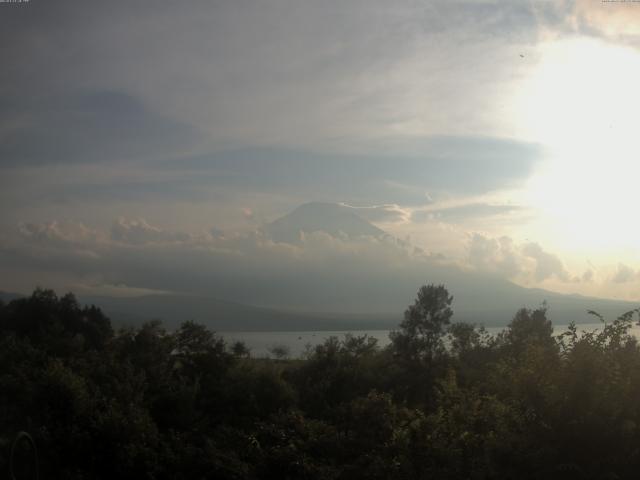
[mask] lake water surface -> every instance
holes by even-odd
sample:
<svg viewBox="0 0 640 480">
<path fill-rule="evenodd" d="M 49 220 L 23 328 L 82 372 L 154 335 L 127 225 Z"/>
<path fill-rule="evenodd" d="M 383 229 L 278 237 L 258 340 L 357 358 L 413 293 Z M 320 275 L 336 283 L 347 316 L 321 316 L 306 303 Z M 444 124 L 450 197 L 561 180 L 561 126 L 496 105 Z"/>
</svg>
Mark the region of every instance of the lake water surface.
<svg viewBox="0 0 640 480">
<path fill-rule="evenodd" d="M 311 331 L 253 332 L 217 332 L 229 343 L 236 341 L 243 341 L 249 348 L 253 357 L 263 357 L 270 356 L 269 350 L 276 346 L 284 346 L 288 348 L 292 358 L 300 357 L 307 347 L 311 348 L 323 342 L 331 336 L 335 336 L 342 340 L 348 332 L 356 336 L 367 335 L 377 339 L 379 347 L 384 347 L 390 343 L 389 336 L 390 330 L 358 330 L 354 331 Z M 578 332 L 591 331 L 604 328 L 602 323 L 577 324 Z M 567 325 L 554 325 L 554 334 L 557 335 L 567 330 Z M 506 327 L 485 327 L 490 334 L 497 334 Z M 640 339 L 640 326 L 635 325 L 630 332 Z"/>
</svg>

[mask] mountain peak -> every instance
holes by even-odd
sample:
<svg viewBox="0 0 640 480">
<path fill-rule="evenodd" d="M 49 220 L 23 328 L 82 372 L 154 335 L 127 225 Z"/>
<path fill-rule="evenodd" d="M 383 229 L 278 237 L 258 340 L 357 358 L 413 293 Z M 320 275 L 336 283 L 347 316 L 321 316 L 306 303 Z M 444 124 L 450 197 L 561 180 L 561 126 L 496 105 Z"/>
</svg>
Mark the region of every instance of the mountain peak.
<svg viewBox="0 0 640 480">
<path fill-rule="evenodd" d="M 301 234 L 305 233 L 323 232 L 335 237 L 344 236 L 351 238 L 356 238 L 366 236 L 380 237 L 385 235 L 385 232 L 361 217 L 357 213 L 357 209 L 336 203 L 322 202 L 310 202 L 301 205 L 288 214 L 265 226 L 264 230 L 274 241 L 294 244 L 300 242 Z"/>
</svg>

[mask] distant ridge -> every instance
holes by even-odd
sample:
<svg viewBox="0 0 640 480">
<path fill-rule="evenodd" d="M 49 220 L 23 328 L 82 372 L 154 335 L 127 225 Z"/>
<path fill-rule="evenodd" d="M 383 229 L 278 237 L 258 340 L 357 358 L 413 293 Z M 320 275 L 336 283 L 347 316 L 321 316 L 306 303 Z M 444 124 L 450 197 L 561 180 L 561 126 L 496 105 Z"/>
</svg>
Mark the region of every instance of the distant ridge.
<svg viewBox="0 0 640 480">
<path fill-rule="evenodd" d="M 290 213 L 265 226 L 264 230 L 274 242 L 295 244 L 301 242 L 301 235 L 317 232 L 323 232 L 335 237 L 345 236 L 352 239 L 365 236 L 380 237 L 387 236 L 385 232 L 361 217 L 350 207 L 334 203 L 316 202 L 311 202 L 299 206 Z"/>
<path fill-rule="evenodd" d="M 383 330 L 397 328 L 405 308 L 400 308 L 394 313 L 322 313 L 309 310 L 300 312 L 255 306 L 208 297 L 172 294 L 150 295 L 135 297 L 114 297 L 85 295 L 79 294 L 78 299 L 82 305 L 97 305 L 118 326 L 129 325 L 134 326 L 153 319 L 161 320 L 168 329 L 173 329 L 185 320 L 193 320 L 203 324 L 216 331 L 327 331 L 353 330 Z M 454 295 L 453 309 L 455 322 L 462 321 L 490 326 L 506 326 L 520 307 L 536 308 L 544 299 L 549 302 L 551 320 L 556 324 L 566 324 L 574 320 L 578 324 L 597 323 L 597 319 L 587 314 L 587 310 L 594 310 L 602 314 L 609 320 L 614 320 L 620 314 L 638 307 L 637 303 L 560 294 L 539 289 L 527 289 L 505 282 L 502 290 L 496 285 L 486 285 L 482 291 L 470 296 L 463 293 L 468 289 L 449 289 Z M 494 307 L 489 310 L 476 309 L 479 296 L 492 296 L 497 299 Z M 0 298 L 5 304 L 25 296 L 17 293 L 0 292 Z"/>
<path fill-rule="evenodd" d="M 13 300 L 21 298 L 24 298 L 24 295 L 16 293 L 0 291 L 0 301 L 5 302 L 3 303 L 8 303 Z"/>
<path fill-rule="evenodd" d="M 124 298 L 80 295 L 78 300 L 83 304 L 92 304 L 101 308 L 116 324 L 139 325 L 146 320 L 159 319 L 169 328 L 174 328 L 184 321 L 193 320 L 206 325 L 213 330 L 224 331 L 282 331 L 344 330 L 385 329 L 392 328 L 400 322 L 401 312 L 395 317 L 388 315 L 362 315 L 336 314 L 332 315 L 307 312 L 298 313 L 225 301 L 209 297 L 182 295 L 152 295 Z"/>
<path fill-rule="evenodd" d="M 80 305 L 96 305 L 111 319 L 115 326 L 138 326 L 147 321 L 160 319 L 169 330 L 175 328 L 185 321 L 192 320 L 218 331 L 312 331 L 389 329 L 394 327 L 400 322 L 401 312 L 395 317 L 391 315 L 324 314 L 311 312 L 294 312 L 231 302 L 209 297 L 171 294 L 148 295 L 133 297 L 116 297 L 76 294 Z M 0 291 L 0 300 L 6 304 L 14 300 L 25 298 L 29 295 Z M 58 291 L 59 295 L 67 293 Z"/>
</svg>

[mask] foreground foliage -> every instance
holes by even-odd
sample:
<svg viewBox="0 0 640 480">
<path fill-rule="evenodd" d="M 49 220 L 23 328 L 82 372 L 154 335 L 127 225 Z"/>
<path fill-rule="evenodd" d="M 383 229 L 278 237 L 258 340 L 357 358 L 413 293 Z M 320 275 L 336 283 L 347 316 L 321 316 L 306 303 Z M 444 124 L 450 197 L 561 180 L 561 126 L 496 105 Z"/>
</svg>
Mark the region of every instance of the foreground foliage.
<svg viewBox="0 0 640 480">
<path fill-rule="evenodd" d="M 114 332 L 109 321 L 96 307 L 81 307 L 71 294 L 59 298 L 50 290 L 36 290 L 31 297 L 0 305 L 0 468 L 7 473 L 11 442 L 18 431 L 27 430 L 39 447 L 42 478 L 71 478 L 362 479 L 547 479 L 635 478 L 640 470 L 640 347 L 630 332 L 634 311 L 591 333 L 578 334 L 575 324 L 556 338 L 545 308 L 518 311 L 510 325 L 496 337 L 473 325 L 450 323 L 452 299 L 443 286 L 424 286 L 385 350 L 369 337 L 331 338 L 308 353 L 306 359 L 253 359 L 243 344 L 230 345 L 203 326 L 187 321 L 176 332 L 167 332 L 158 321 Z"/>
</svg>

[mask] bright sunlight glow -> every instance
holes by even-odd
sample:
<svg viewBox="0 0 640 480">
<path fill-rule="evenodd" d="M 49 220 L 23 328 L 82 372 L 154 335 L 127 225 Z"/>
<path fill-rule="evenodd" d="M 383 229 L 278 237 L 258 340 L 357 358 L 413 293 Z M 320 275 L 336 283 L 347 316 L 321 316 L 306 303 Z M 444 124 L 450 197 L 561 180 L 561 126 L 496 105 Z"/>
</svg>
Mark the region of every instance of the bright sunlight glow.
<svg viewBox="0 0 640 480">
<path fill-rule="evenodd" d="M 543 49 L 540 64 L 522 91 L 522 123 L 529 138 L 544 145 L 548 150 L 547 162 L 531 181 L 528 190 L 529 201 L 540 213 L 543 222 L 537 227 L 546 230 L 537 232 L 553 241 L 558 248 L 578 250 L 591 254 L 605 253 L 612 254 L 635 251 L 640 243 L 640 224 L 637 219 L 638 194 L 640 138 L 637 115 L 640 110 L 640 55 L 634 50 L 591 39 L 574 39 L 546 45 Z"/>
</svg>

